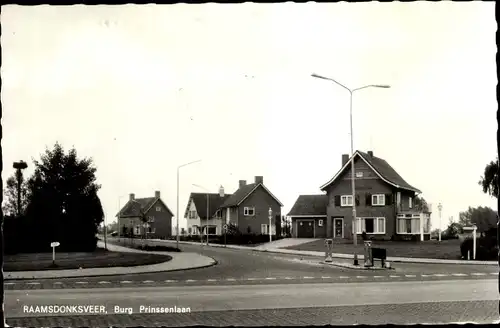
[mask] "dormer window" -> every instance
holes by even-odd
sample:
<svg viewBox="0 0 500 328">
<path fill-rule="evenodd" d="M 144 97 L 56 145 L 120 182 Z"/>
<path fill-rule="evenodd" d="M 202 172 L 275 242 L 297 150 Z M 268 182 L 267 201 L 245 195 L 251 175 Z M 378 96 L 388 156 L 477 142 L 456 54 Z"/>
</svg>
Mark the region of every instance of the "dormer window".
<svg viewBox="0 0 500 328">
<path fill-rule="evenodd" d="M 244 207 L 244 216 L 253 216 L 255 215 L 255 211 L 254 207 Z"/>
</svg>

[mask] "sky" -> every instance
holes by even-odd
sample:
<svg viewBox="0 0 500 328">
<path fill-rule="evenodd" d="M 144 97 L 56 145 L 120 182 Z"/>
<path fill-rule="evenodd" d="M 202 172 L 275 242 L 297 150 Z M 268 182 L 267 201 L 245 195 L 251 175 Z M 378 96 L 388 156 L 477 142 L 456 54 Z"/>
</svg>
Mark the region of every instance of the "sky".
<svg viewBox="0 0 500 328">
<path fill-rule="evenodd" d="M 133 192 L 138 197 L 152 197 L 157 189 L 169 208 L 176 214 L 176 167 L 185 163 L 201 160 L 180 170 L 180 226 L 186 226 L 183 216 L 190 192 L 217 192 L 221 184 L 229 194 L 237 190 L 239 180 L 253 181 L 254 176 L 264 176 L 264 184 L 283 202 L 282 214 L 288 213 L 299 194 L 321 194 L 319 187 L 332 178 L 341 167 L 341 155 L 350 152 L 349 115 L 349 92 L 329 81 L 311 78 L 312 72 L 330 77 L 351 88 L 374 84 L 389 84 L 391 89 L 369 88 L 353 93 L 353 148 L 364 151 L 373 150 L 375 156 L 386 159 L 406 181 L 423 191 L 422 196 L 433 205 L 432 224 L 435 229 L 440 222 L 436 204 L 443 203 L 442 226 L 469 206 L 495 206 L 495 200 L 483 193 L 478 183 L 486 164 L 496 158 L 496 54 L 494 2 L 320 3 L 245 4 L 79 6 L 2 6 L 2 79 L 4 180 L 13 173 L 11 161 L 25 160 L 30 165 L 25 174 L 33 174 L 32 158 L 38 159 L 44 150 L 59 141 L 67 151 L 74 146 L 80 157 L 92 157 L 97 168 L 97 182 L 102 185 L 99 194 L 108 224 Z"/>
</svg>

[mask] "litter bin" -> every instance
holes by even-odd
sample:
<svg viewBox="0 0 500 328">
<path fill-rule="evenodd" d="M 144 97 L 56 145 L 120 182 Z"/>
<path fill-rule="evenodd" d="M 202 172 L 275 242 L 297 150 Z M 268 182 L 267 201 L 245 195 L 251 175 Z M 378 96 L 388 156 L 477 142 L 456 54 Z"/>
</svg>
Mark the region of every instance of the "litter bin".
<svg viewBox="0 0 500 328">
<path fill-rule="evenodd" d="M 326 249 L 325 252 L 325 262 L 330 262 L 334 261 L 332 259 L 333 239 L 326 239 L 325 242 Z"/>
<path fill-rule="evenodd" d="M 364 265 L 365 267 L 369 267 L 373 266 L 373 261 L 372 246 L 372 242 L 370 241 L 364 241 Z"/>
</svg>

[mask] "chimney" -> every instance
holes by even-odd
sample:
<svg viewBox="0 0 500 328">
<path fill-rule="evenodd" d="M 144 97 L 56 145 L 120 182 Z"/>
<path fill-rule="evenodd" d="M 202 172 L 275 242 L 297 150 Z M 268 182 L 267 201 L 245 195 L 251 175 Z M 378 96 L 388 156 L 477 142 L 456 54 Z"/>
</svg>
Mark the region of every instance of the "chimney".
<svg viewBox="0 0 500 328">
<path fill-rule="evenodd" d="M 246 185 L 246 180 L 239 180 L 239 188 L 241 188 Z"/>
<path fill-rule="evenodd" d="M 224 193 L 224 187 L 221 185 L 219 189 L 219 194 L 221 198 L 223 198 L 225 194 Z"/>
<path fill-rule="evenodd" d="M 159 199 L 160 197 L 160 191 L 155 191 L 155 198 Z"/>
<path fill-rule="evenodd" d="M 371 158 L 373 158 L 373 151 L 368 151 L 368 156 Z"/>
<path fill-rule="evenodd" d="M 135 200 L 135 194 L 134 193 L 130 193 L 129 196 L 129 200 L 131 201 Z"/>
<path fill-rule="evenodd" d="M 263 176 L 255 176 L 255 184 L 263 184 Z"/>
<path fill-rule="evenodd" d="M 349 159 L 349 155 L 347 154 L 342 154 L 342 166 L 343 166 L 347 163 Z"/>
</svg>

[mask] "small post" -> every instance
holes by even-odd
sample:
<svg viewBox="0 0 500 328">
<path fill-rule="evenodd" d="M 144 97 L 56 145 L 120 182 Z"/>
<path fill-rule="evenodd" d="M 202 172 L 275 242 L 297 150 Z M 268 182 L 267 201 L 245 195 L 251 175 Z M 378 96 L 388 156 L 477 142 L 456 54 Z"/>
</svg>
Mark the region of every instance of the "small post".
<svg viewBox="0 0 500 328">
<path fill-rule="evenodd" d="M 477 226 L 474 225 L 473 228 L 473 258 L 475 261 L 476 257 L 476 234 Z"/>
<path fill-rule="evenodd" d="M 326 239 L 325 242 L 326 249 L 325 254 L 325 262 L 331 262 L 333 261 L 332 257 L 333 239 Z"/>
<path fill-rule="evenodd" d="M 470 260 L 470 250 L 468 250 L 467 253 L 467 260 Z"/>
<path fill-rule="evenodd" d="M 52 261 L 52 265 L 55 266 L 55 247 L 59 246 L 61 244 L 58 242 L 53 242 L 49 245 L 52 247 L 53 250 L 52 254 L 53 252 Z"/>
</svg>

